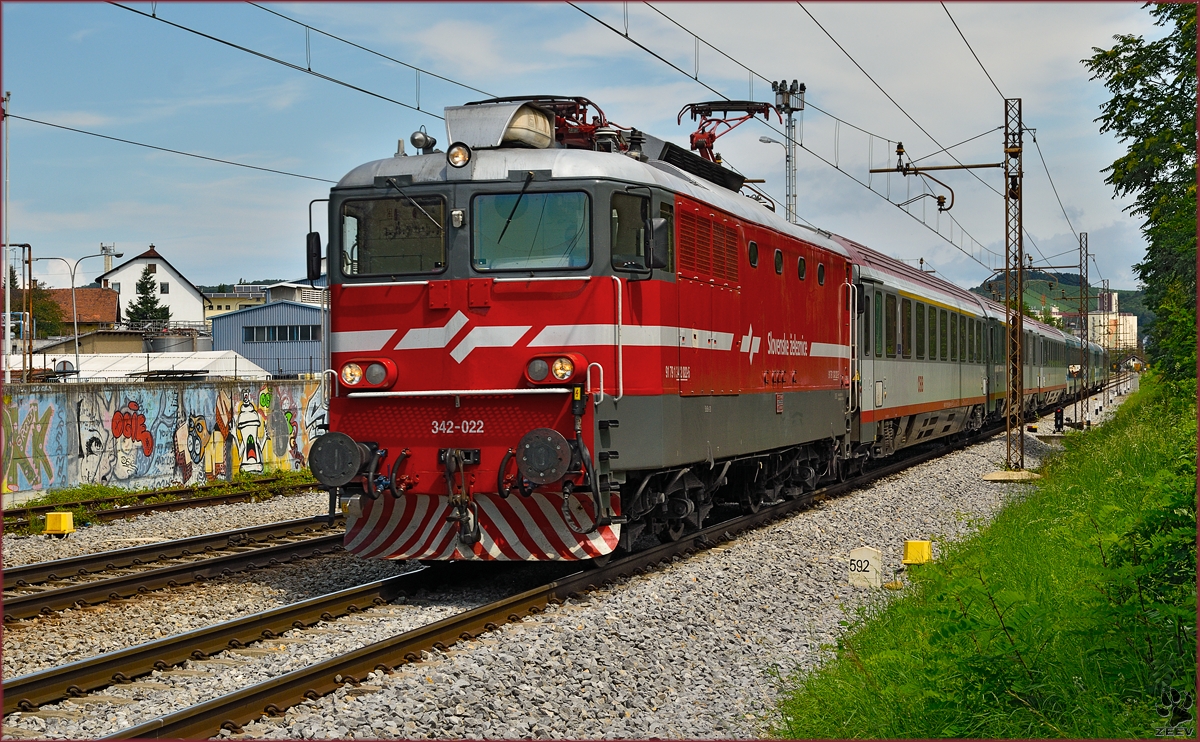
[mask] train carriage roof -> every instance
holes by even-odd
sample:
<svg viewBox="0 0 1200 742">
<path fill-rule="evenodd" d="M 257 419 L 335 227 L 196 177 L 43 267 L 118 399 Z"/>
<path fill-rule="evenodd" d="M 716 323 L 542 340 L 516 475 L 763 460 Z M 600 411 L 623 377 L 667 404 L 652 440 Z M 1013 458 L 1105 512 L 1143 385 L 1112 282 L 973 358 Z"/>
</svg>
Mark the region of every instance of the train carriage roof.
<svg viewBox="0 0 1200 742">
<path fill-rule="evenodd" d="M 411 176 L 413 184 L 457 182 L 507 182 L 511 171 L 549 171 L 553 179 L 605 179 L 660 187 L 710 205 L 744 221 L 756 224 L 846 257 L 850 255 L 841 244 L 826 233 L 801 225 L 794 225 L 752 199 L 690 175 L 671 164 L 658 160 L 638 161 L 627 155 L 568 148 L 540 149 L 497 148 L 474 151 L 470 165 L 458 171 L 448 165 L 443 154 L 393 157 L 366 163 L 353 169 L 338 182 L 337 188 L 355 188 L 374 187 L 376 177 Z"/>
</svg>

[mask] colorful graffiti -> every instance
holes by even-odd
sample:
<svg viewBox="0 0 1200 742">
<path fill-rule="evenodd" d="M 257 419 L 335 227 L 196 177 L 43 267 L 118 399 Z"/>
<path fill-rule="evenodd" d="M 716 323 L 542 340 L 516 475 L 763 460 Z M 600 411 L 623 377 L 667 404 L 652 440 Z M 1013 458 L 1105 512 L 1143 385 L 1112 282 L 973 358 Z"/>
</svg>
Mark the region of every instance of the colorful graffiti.
<svg viewBox="0 0 1200 742">
<path fill-rule="evenodd" d="M 323 432 L 327 413 L 318 381 L 236 382 L 232 381 L 148 384 L 81 384 L 10 387 L 4 400 L 3 421 L 5 448 L 2 489 L 7 493 L 50 489 L 93 483 L 132 487 L 156 487 L 200 483 L 226 478 L 231 473 L 303 469 L 313 438 Z"/>
<path fill-rule="evenodd" d="M 5 492 L 21 490 L 38 490 L 50 488 L 67 474 L 65 437 L 66 427 L 62 404 L 51 395 L 36 394 L 25 397 L 14 397 L 6 394 L 3 416 L 4 447 L 3 488 Z"/>
</svg>

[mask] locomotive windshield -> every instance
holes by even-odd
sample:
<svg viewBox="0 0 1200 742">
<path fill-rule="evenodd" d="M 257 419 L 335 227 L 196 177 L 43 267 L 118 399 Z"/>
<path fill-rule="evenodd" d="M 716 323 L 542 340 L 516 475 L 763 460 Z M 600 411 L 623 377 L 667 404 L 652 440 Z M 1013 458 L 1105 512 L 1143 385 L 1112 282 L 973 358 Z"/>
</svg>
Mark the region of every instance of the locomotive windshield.
<svg viewBox="0 0 1200 742">
<path fill-rule="evenodd" d="M 560 269 L 586 268 L 591 262 L 591 223 L 590 200 L 585 192 L 524 192 L 508 194 L 479 194 L 473 200 L 473 231 L 472 264 L 477 271 Z"/>
<path fill-rule="evenodd" d="M 445 199 L 440 196 L 425 195 L 412 198 L 395 198 L 347 201 L 342 206 L 343 223 L 341 265 L 345 275 L 392 275 L 442 272 L 446 265 Z"/>
</svg>

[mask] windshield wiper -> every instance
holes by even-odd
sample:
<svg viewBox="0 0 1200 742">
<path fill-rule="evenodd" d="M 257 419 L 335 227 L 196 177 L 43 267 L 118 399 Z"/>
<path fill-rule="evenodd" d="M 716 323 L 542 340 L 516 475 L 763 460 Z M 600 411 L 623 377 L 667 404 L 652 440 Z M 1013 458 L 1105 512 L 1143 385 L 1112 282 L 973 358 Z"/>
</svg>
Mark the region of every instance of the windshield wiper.
<svg viewBox="0 0 1200 742">
<path fill-rule="evenodd" d="M 500 235 L 497 241 L 497 245 L 501 242 L 507 230 L 528 186 L 532 182 L 534 175 L 533 171 L 528 171 L 525 181 L 514 205 L 508 217 Z"/>
<path fill-rule="evenodd" d="M 396 182 L 394 178 L 387 178 L 385 182 L 392 186 L 399 193 L 417 208 L 432 222 L 444 233 L 444 227 L 433 217 L 418 203 L 401 189 Z"/>
</svg>

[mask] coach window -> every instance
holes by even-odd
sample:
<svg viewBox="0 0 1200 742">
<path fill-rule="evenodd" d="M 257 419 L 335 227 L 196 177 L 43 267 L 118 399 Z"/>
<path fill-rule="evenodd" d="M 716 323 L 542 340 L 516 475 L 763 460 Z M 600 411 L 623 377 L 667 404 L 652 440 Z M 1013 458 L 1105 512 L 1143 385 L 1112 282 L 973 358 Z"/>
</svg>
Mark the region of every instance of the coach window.
<svg viewBox="0 0 1200 742">
<path fill-rule="evenodd" d="M 803 281 L 806 277 L 806 258 L 802 256 L 798 258 L 797 267 L 797 273 L 799 280 Z"/>
<path fill-rule="evenodd" d="M 967 344 L 967 352 L 966 354 L 969 362 L 974 363 L 975 359 L 974 352 L 974 320 L 968 320 L 967 325 L 967 333 L 968 337 Z"/>
<path fill-rule="evenodd" d="M 759 256 L 758 244 L 754 241 L 749 241 L 748 246 L 748 257 L 749 263 L 752 268 L 757 268 Z"/>
<path fill-rule="evenodd" d="M 903 358 L 912 358 L 912 301 L 906 298 L 901 300 L 901 350 Z"/>
<path fill-rule="evenodd" d="M 817 274 L 818 284 L 823 286 L 825 282 L 825 267 L 823 263 L 818 264 Z"/>
<path fill-rule="evenodd" d="M 983 345 L 982 341 L 983 327 L 983 322 L 980 320 L 976 320 L 976 356 L 977 362 L 982 363 L 983 361 Z"/>
<path fill-rule="evenodd" d="M 342 206 L 341 271 L 348 275 L 392 275 L 442 272 L 446 267 L 445 200 L 438 195 L 414 195 L 412 199 L 396 198 L 347 201 Z"/>
<path fill-rule="evenodd" d="M 923 359 L 925 356 L 926 334 L 926 324 L 925 305 L 919 302 L 916 305 L 916 339 L 915 346 L 917 359 Z"/>
<path fill-rule="evenodd" d="M 937 345 L 938 341 L 937 318 L 937 308 L 930 306 L 928 312 L 929 327 L 928 330 L 928 359 L 932 361 L 937 360 L 938 356 Z"/>
<path fill-rule="evenodd" d="M 776 248 L 774 255 L 774 267 L 777 274 L 781 275 L 783 271 L 784 260 L 782 251 Z"/>
<path fill-rule="evenodd" d="M 882 293 L 877 291 L 875 294 L 875 308 L 874 329 L 875 357 L 882 357 L 884 353 L 883 329 L 884 321 L 884 316 L 883 297 Z"/>
<path fill-rule="evenodd" d="M 967 320 L 965 316 L 959 315 L 959 333 L 960 349 L 959 360 L 963 362 L 967 361 Z"/>
<path fill-rule="evenodd" d="M 939 333 L 940 359 L 944 361 L 949 359 L 948 348 L 949 335 L 948 324 L 948 313 L 945 309 L 940 311 Z"/>
<path fill-rule="evenodd" d="M 896 357 L 897 329 L 897 303 L 896 296 L 892 294 L 887 294 L 885 301 L 885 326 L 886 334 L 885 338 L 886 346 L 886 355 L 891 358 Z"/>
<path fill-rule="evenodd" d="M 611 261 L 613 269 L 624 270 L 645 266 L 645 221 L 649 208 L 649 200 L 644 196 L 617 191 L 612 194 L 610 214 Z"/>
</svg>

